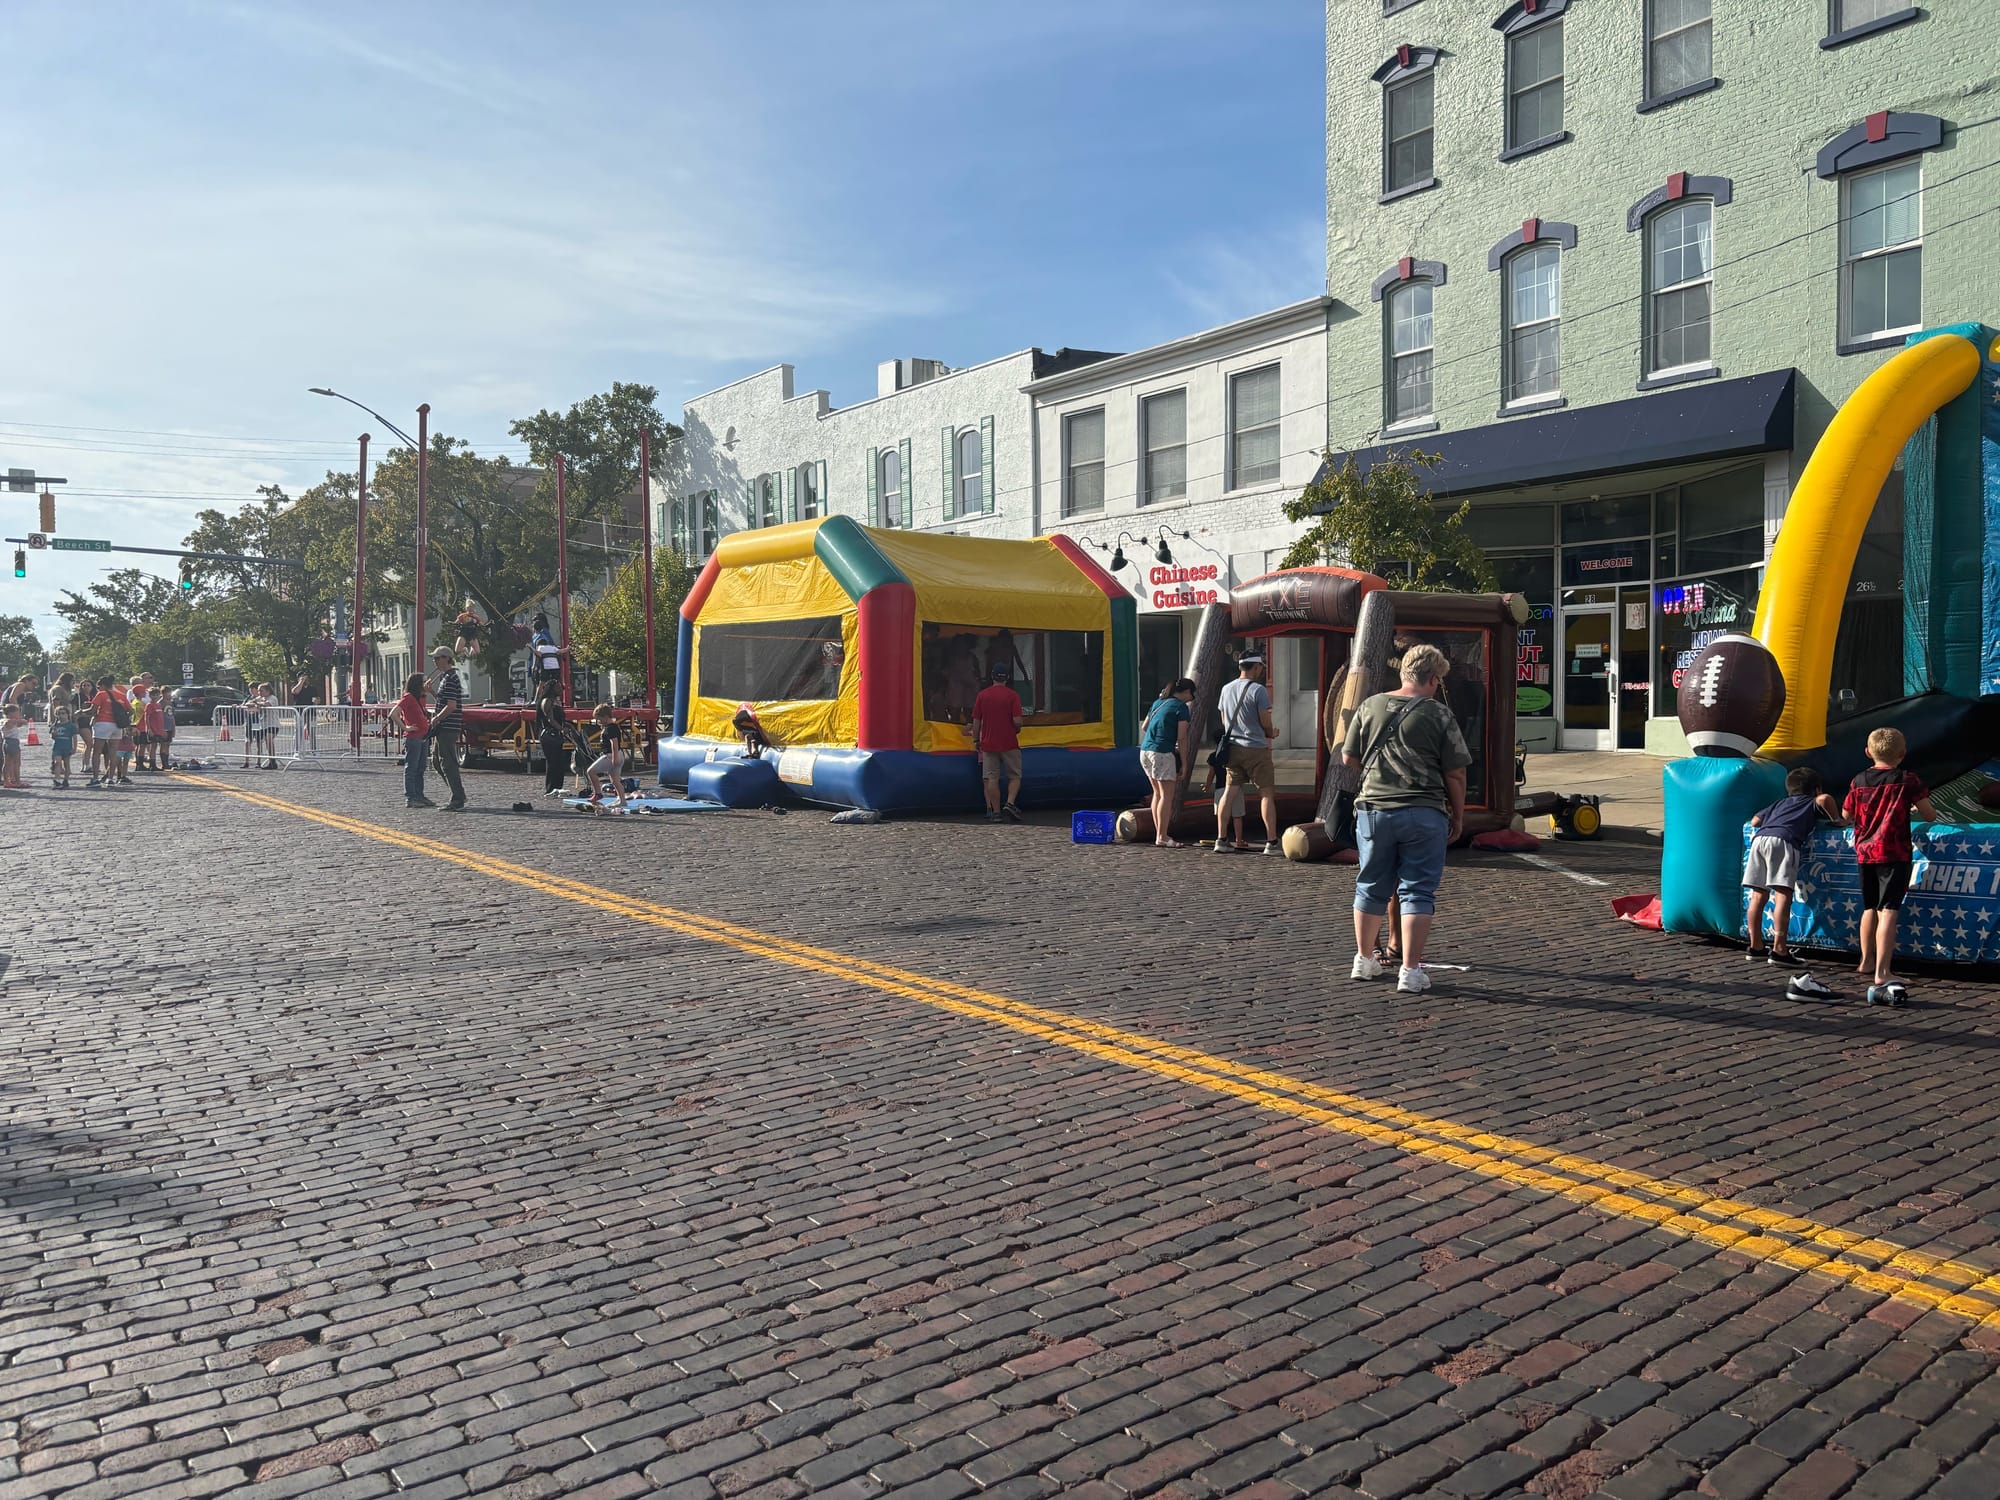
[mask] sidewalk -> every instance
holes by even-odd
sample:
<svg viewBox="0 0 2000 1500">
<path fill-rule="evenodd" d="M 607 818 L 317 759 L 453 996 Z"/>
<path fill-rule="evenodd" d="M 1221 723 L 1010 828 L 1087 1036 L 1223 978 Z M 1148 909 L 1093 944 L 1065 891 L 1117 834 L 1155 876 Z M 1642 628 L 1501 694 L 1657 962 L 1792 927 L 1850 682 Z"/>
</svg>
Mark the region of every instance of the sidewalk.
<svg viewBox="0 0 2000 1500">
<path fill-rule="evenodd" d="M 1662 773 L 1667 760 L 1639 752 L 1569 752 L 1529 756 L 1523 795 L 1543 790 L 1569 794 L 1588 793 L 1600 796 L 1606 828 L 1635 830 L 1657 835 L 1664 831 Z M 1546 831 L 1546 819 L 1529 819 L 1528 832 L 1540 835 Z"/>
</svg>

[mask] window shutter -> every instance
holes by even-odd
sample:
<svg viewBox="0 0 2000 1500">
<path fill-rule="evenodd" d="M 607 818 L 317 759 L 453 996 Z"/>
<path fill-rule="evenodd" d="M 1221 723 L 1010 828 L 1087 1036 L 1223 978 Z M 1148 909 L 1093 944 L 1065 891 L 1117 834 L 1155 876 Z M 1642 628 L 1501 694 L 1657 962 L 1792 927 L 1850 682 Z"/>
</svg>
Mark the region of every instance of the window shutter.
<svg viewBox="0 0 2000 1500">
<path fill-rule="evenodd" d="M 787 470 L 784 477 L 787 504 L 785 513 L 789 521 L 796 522 L 799 518 L 798 475 L 796 470 Z"/>
<path fill-rule="evenodd" d="M 956 509 L 954 492 L 955 430 L 947 425 L 942 431 L 943 518 L 948 521 L 956 515 Z"/>
<path fill-rule="evenodd" d="M 872 447 L 867 450 L 867 513 L 863 523 L 870 526 L 878 526 L 882 522 L 879 501 L 879 449 Z"/>
<path fill-rule="evenodd" d="M 914 488 L 911 467 L 910 442 L 906 437 L 899 443 L 900 485 L 900 507 L 901 525 L 907 529 L 913 526 L 913 496 Z"/>
<path fill-rule="evenodd" d="M 995 488 L 994 417 L 988 416 L 981 419 L 982 489 L 982 510 L 988 514 L 994 513 L 997 505 L 997 494 Z"/>
<path fill-rule="evenodd" d="M 831 514 L 829 505 L 827 485 L 827 465 L 824 459 L 817 462 L 817 513 L 819 517 L 825 517 Z"/>
</svg>

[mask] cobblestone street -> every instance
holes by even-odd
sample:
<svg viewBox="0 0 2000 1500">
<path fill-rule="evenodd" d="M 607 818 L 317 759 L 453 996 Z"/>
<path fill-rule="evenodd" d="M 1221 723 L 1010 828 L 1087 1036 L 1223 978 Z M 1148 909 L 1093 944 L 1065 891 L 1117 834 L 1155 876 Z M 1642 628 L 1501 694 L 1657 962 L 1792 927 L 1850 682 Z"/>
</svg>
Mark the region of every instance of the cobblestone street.
<svg viewBox="0 0 2000 1500">
<path fill-rule="evenodd" d="M 1806 1006 L 1724 946 L 1613 922 L 1608 898 L 1658 888 L 1658 846 L 1631 838 L 1543 847 L 1548 863 L 1454 854 L 1430 957 L 1464 966 L 1422 996 L 1349 980 L 1351 871 L 1068 842 L 1065 819 L 830 826 L 823 813 L 720 812 L 617 820 L 508 812 L 526 778 L 475 773 L 465 816 L 405 810 L 393 771 L 156 777 L 126 794 L 37 791 L 5 802 L 16 871 L 0 1005 L 0 1496 L 238 1495 L 1114 1496 L 1784 1497 L 2000 1497 L 2000 1003 L 1989 977 L 1919 973 L 1909 1011 L 1869 1012 L 1834 965 L 1846 1004 Z"/>
</svg>

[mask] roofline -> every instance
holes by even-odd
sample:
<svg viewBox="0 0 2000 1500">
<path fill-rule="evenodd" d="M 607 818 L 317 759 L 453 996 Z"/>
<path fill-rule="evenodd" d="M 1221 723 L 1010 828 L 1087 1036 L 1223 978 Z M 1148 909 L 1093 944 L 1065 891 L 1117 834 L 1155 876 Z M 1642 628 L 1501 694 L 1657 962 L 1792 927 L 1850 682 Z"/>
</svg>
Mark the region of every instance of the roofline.
<svg viewBox="0 0 2000 1500">
<path fill-rule="evenodd" d="M 1265 332 L 1305 321 L 1310 313 L 1324 319 L 1339 300 L 1325 293 L 1226 324 L 1029 382 L 1022 389 L 1033 396 L 1064 388 L 1085 385 L 1106 376 L 1121 377 L 1132 370 L 1193 353 L 1246 334 Z"/>
<path fill-rule="evenodd" d="M 951 369 L 945 374 L 889 393 L 861 399 L 844 406 L 832 406 L 830 395 L 828 409 L 817 418 L 823 420 L 879 402 L 938 385 L 953 378 L 985 370 L 1012 360 L 1031 358 L 1040 351 L 1033 346 L 982 361 L 974 365 Z M 789 366 L 796 373 L 796 367 L 786 361 L 700 394 L 686 398 L 682 402 L 684 411 L 701 401 Z M 824 388 L 817 388 L 790 396 L 785 400 L 795 402 L 823 392 Z"/>
</svg>

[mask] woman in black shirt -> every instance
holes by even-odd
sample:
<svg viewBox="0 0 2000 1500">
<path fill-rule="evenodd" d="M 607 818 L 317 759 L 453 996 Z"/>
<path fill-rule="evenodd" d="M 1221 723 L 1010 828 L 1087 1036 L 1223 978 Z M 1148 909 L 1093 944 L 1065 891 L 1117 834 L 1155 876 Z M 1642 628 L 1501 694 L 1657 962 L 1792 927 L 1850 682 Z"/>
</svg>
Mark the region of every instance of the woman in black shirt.
<svg viewBox="0 0 2000 1500">
<path fill-rule="evenodd" d="M 538 693 L 535 710 L 535 728 L 544 763 L 544 795 L 561 795 L 570 771 L 572 748 L 570 730 L 561 701 L 561 686 L 559 681 L 551 679 L 543 682 Z"/>
</svg>

